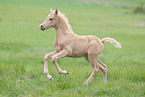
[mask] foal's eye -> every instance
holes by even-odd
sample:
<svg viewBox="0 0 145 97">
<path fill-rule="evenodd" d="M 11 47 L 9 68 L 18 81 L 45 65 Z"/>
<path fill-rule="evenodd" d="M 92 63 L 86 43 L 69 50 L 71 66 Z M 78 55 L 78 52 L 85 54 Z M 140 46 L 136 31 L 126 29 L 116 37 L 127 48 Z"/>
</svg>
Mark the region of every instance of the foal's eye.
<svg viewBox="0 0 145 97">
<path fill-rule="evenodd" d="M 53 18 L 48 19 L 51 21 L 52 19 Z"/>
</svg>

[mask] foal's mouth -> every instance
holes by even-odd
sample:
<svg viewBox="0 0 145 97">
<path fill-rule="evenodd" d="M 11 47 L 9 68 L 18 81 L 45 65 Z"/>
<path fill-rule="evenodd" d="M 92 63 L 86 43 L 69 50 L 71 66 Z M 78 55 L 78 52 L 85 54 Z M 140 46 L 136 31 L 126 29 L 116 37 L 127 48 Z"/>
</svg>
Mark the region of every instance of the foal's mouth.
<svg viewBox="0 0 145 97">
<path fill-rule="evenodd" d="M 40 29 L 43 31 L 46 29 L 42 27 Z"/>
</svg>

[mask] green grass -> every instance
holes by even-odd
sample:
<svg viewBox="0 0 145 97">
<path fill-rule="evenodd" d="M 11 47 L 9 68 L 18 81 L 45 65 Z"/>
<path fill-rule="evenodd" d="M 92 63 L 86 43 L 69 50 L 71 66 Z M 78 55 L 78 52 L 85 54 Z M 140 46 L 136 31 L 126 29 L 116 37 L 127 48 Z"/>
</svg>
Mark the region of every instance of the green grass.
<svg viewBox="0 0 145 97">
<path fill-rule="evenodd" d="M 139 26 L 145 23 L 145 18 L 144 14 L 126 14 L 131 13 L 133 9 L 129 8 L 118 7 L 112 6 L 104 6 L 92 4 L 88 5 L 83 2 L 78 1 L 58 0 L 20 0 L 22 1 L 16 0 L 1 0 L 0 3 L 0 97 L 29 97 L 30 94 L 33 97 L 46 97 L 50 96 L 59 97 L 96 97 L 100 96 L 113 97 L 145 97 L 145 42 L 145 27 Z M 54 51 L 53 43 L 55 36 L 54 29 L 50 29 L 44 32 L 40 31 L 39 26 L 45 19 L 49 12 L 50 8 L 57 8 L 68 17 L 69 20 L 75 33 L 79 35 L 93 35 L 97 36 L 101 39 L 105 37 L 111 37 L 122 43 L 122 49 L 117 49 L 112 45 L 108 43 L 104 44 L 105 48 L 103 54 L 98 58 L 108 66 L 108 80 L 106 84 L 103 83 L 102 78 L 102 74 L 100 73 L 87 85 L 82 85 L 84 81 L 88 78 L 91 73 L 91 67 L 89 63 L 83 58 L 67 58 L 59 59 L 58 62 L 60 66 L 63 70 L 67 70 L 71 73 L 68 75 L 59 75 L 56 70 L 55 66 L 51 62 L 49 59 L 49 66 L 48 66 L 50 74 L 54 77 L 54 81 L 50 81 L 43 73 L 43 59 L 45 54 Z M 118 2 L 133 4 L 132 2 L 138 3 L 142 1 L 134 0 L 118 0 Z M 110 0 L 114 2 L 114 0 Z"/>
<path fill-rule="evenodd" d="M 111 2 L 118 3 L 131 4 L 136 4 L 145 3 L 145 1 L 143 0 L 108 0 L 110 1 L 106 0 L 96 0 L 97 1 L 104 1 Z M 94 1 L 95 1 L 95 0 L 94 0 Z"/>
</svg>

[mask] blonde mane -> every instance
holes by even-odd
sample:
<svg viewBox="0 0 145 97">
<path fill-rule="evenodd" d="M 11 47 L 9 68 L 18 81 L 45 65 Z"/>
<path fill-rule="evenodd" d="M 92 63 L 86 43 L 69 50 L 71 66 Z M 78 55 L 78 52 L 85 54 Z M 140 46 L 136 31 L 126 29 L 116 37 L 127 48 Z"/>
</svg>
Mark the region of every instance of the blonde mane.
<svg viewBox="0 0 145 97">
<path fill-rule="evenodd" d="M 67 18 L 64 14 L 59 11 L 58 16 L 64 24 L 69 32 L 73 33 L 73 31 L 70 24 L 69 23 L 69 22 Z"/>
</svg>

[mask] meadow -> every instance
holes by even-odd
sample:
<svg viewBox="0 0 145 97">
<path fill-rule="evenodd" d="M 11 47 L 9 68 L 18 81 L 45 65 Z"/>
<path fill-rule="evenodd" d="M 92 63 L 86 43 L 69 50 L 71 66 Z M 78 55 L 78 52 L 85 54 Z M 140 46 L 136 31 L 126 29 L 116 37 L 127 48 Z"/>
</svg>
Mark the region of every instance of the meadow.
<svg viewBox="0 0 145 97">
<path fill-rule="evenodd" d="M 110 5 L 105 5 L 101 4 L 99 5 L 95 3 L 76 0 L 9 0 L 0 0 L 0 97 L 50 97 L 48 96 L 57 97 L 115 97 L 145 97 L 145 14 L 132 14 L 133 8 L 129 7 Z M 44 65 L 44 54 L 54 51 L 53 42 L 55 38 L 55 34 L 54 29 L 50 29 L 43 32 L 39 29 L 39 26 L 45 19 L 50 12 L 50 8 L 54 9 L 57 8 L 63 13 L 67 16 L 70 23 L 74 32 L 79 35 L 95 35 L 101 39 L 105 37 L 111 37 L 122 43 L 122 49 L 115 48 L 112 44 L 108 43 L 104 43 L 104 50 L 102 54 L 99 58 L 102 62 L 106 64 L 108 68 L 107 74 L 108 74 L 107 82 L 105 85 L 102 80 L 102 76 L 101 71 L 89 84 L 83 85 L 83 82 L 88 78 L 91 73 L 91 65 L 83 58 L 67 58 L 59 59 L 58 62 L 59 66 L 64 70 L 68 70 L 70 74 L 66 75 L 59 75 L 55 67 L 49 59 L 48 64 L 49 62 L 48 68 L 50 73 L 53 77 L 54 81 L 50 81 L 43 73 Z M 143 0 L 109 0 L 113 2 L 128 4 L 135 4 L 137 5 L 145 1 Z M 106 1 L 108 0 L 101 0 Z"/>
</svg>

